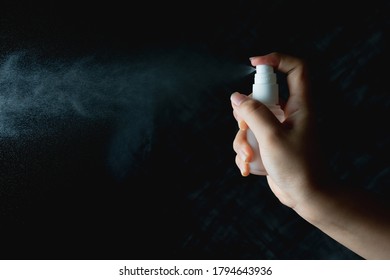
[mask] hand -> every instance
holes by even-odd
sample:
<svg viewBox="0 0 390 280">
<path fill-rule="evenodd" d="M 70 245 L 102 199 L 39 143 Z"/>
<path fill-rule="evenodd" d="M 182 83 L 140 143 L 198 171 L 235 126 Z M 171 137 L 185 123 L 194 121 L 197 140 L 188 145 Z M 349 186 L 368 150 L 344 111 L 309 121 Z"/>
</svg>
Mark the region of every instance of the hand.
<svg viewBox="0 0 390 280">
<path fill-rule="evenodd" d="M 337 241 L 366 259 L 390 259 L 390 209 L 387 202 L 383 200 L 375 194 L 359 188 L 341 185 L 333 179 L 323 166 L 325 162 L 320 154 L 315 135 L 313 122 L 314 118 L 310 102 L 309 84 L 306 63 L 300 59 L 280 53 L 271 53 L 267 55 L 251 58 L 252 65 L 267 64 L 286 74 L 289 92 L 289 97 L 284 107 L 285 121 L 280 123 L 269 109 L 261 103 L 245 95 L 238 93 L 232 94 L 231 99 L 234 115 L 240 127 L 233 142 L 233 148 L 236 153 L 236 163 L 244 176 L 250 175 L 249 164 L 254 153 L 246 140 L 246 130 L 248 126 L 254 134 L 258 143 L 263 167 L 262 171 L 266 176 L 271 189 L 282 203 L 292 208 L 303 218 Z"/>
<path fill-rule="evenodd" d="M 260 154 L 263 164 L 263 175 L 265 175 L 272 190 L 282 203 L 293 208 L 300 201 L 307 198 L 312 190 L 312 186 L 317 186 L 313 182 L 320 173 L 318 164 L 321 160 L 315 147 L 316 142 L 313 135 L 312 114 L 310 106 L 309 85 L 306 63 L 302 60 L 289 55 L 278 53 L 270 53 L 270 54 L 251 58 L 251 65 L 267 64 L 286 74 L 289 92 L 289 97 L 283 109 L 286 117 L 284 122 L 280 123 L 268 108 L 260 102 L 240 93 L 232 93 L 231 100 L 234 115 L 240 127 L 233 142 L 233 148 L 236 153 L 236 163 L 244 177 L 250 174 L 249 163 L 253 157 L 253 152 L 246 139 L 246 131 L 248 127 L 253 131 L 259 144 Z"/>
</svg>

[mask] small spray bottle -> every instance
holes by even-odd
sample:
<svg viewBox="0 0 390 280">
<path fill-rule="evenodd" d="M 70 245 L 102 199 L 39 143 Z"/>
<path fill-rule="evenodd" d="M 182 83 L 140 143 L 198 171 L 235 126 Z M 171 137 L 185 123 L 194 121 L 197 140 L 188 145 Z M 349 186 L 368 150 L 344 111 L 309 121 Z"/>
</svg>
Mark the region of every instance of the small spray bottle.
<svg viewBox="0 0 390 280">
<path fill-rule="evenodd" d="M 274 114 L 280 122 L 284 121 L 285 117 L 284 113 L 279 104 L 279 90 L 277 82 L 276 75 L 273 70 L 273 67 L 268 65 L 257 65 L 255 74 L 252 94 L 252 98 L 253 98 L 261 102 L 269 108 Z M 250 169 L 250 173 L 259 175 L 263 175 L 263 167 L 260 155 L 259 146 L 257 141 L 252 131 L 249 128 L 247 131 L 247 140 L 253 151 L 253 156 L 252 160 L 249 164 Z"/>
</svg>

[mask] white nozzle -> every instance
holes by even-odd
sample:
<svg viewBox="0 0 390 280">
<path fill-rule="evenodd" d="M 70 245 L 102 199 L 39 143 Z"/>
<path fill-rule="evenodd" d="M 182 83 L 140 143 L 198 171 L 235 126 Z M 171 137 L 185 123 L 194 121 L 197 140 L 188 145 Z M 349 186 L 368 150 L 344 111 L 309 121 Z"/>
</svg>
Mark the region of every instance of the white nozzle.
<svg viewBox="0 0 390 280">
<path fill-rule="evenodd" d="M 278 105 L 278 86 L 277 82 L 276 75 L 273 70 L 273 67 L 268 65 L 257 65 L 256 70 L 253 87 L 252 97 L 257 100 L 267 105 Z"/>
</svg>

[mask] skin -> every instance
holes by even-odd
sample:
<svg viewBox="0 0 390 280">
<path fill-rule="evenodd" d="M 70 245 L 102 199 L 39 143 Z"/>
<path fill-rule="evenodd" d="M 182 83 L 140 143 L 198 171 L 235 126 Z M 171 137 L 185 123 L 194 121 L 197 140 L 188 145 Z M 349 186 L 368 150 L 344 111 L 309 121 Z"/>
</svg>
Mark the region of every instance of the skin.
<svg viewBox="0 0 390 280">
<path fill-rule="evenodd" d="M 285 54 L 275 52 L 262 56 L 258 56 L 250 58 L 252 65 L 267 64 L 273 66 L 275 70 L 286 74 L 289 92 L 289 97 L 283 108 L 286 118 L 284 122 L 280 123 L 268 108 L 260 102 L 238 92 L 231 94 L 231 103 L 233 110 L 233 114 L 238 123 L 239 129 L 233 141 L 233 148 L 236 153 L 235 162 L 244 177 L 251 174 L 249 163 L 253 155 L 252 149 L 246 141 L 246 131 L 249 127 L 255 135 L 259 145 L 263 168 L 260 175 L 266 176 L 269 185 L 274 194 L 282 203 L 295 211 L 303 218 L 337 241 L 353 251 L 365 259 L 390 259 L 390 210 L 384 202 L 374 194 L 352 186 L 340 185 L 328 172 L 325 166 L 323 157 L 317 144 L 315 129 L 312 121 L 315 117 L 312 109 L 310 97 L 310 88 L 307 64 L 302 59 Z"/>
</svg>

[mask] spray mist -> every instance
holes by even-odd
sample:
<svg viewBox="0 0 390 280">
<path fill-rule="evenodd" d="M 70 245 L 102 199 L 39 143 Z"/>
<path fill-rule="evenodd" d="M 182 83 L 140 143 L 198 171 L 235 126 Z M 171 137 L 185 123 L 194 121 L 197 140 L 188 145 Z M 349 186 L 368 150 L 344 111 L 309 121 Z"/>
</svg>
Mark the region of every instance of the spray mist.
<svg viewBox="0 0 390 280">
<path fill-rule="evenodd" d="M 252 94 L 252 98 L 253 98 L 261 102 L 269 108 L 274 114 L 280 122 L 284 121 L 285 117 L 284 113 L 279 104 L 279 90 L 277 82 L 276 75 L 273 70 L 272 66 L 266 65 L 257 65 L 255 74 Z M 259 146 L 257 141 L 252 131 L 249 128 L 247 131 L 247 140 L 253 151 L 254 152 L 252 160 L 249 164 L 250 169 L 250 173 L 258 175 L 263 175 L 263 167 L 260 155 Z"/>
</svg>

